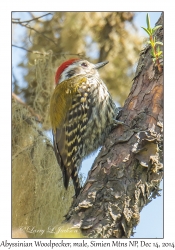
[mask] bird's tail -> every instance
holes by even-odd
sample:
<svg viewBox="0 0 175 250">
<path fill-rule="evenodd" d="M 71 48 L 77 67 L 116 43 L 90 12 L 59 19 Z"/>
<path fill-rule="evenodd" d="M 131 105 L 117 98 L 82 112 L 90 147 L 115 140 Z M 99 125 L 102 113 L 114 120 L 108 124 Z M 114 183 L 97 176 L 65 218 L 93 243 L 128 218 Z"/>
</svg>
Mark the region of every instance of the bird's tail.
<svg viewBox="0 0 175 250">
<path fill-rule="evenodd" d="M 75 166 L 74 168 L 71 175 L 72 178 L 75 191 L 76 198 L 79 194 L 81 189 L 81 188 L 79 180 L 77 168 Z"/>
</svg>

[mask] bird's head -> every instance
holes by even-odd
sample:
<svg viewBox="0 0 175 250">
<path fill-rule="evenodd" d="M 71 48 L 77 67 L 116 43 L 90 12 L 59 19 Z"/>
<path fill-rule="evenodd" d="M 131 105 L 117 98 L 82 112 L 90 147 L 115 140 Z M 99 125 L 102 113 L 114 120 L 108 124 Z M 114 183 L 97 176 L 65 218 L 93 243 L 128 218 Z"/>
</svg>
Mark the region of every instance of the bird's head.
<svg viewBox="0 0 175 250">
<path fill-rule="evenodd" d="M 102 67 L 108 63 L 108 61 L 100 62 L 102 63 L 93 64 L 87 61 L 88 60 L 76 59 L 69 59 L 61 64 L 57 70 L 56 72 L 55 79 L 55 84 L 58 84 L 74 76 L 79 75 L 85 75 L 89 74 L 90 75 L 97 76 L 99 75 L 97 69 L 101 68 Z"/>
</svg>

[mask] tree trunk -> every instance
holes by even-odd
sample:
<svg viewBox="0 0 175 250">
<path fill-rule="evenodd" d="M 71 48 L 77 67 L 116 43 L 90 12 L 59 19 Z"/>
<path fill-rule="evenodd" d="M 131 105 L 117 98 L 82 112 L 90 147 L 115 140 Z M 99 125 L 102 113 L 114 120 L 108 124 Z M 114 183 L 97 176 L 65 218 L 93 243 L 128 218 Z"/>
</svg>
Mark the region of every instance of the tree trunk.
<svg viewBox="0 0 175 250">
<path fill-rule="evenodd" d="M 129 238 L 133 233 L 133 229 L 139 222 L 141 209 L 158 195 L 160 181 L 163 177 L 163 86 L 163 73 L 158 71 L 157 68 L 150 55 L 150 49 L 149 45 L 141 54 L 133 84 L 131 90 L 121 113 L 120 120 L 130 127 L 119 125 L 110 134 L 89 172 L 86 182 L 79 196 L 74 201 L 66 217 L 66 221 L 71 224 L 76 228 L 80 228 L 84 235 L 93 238 Z M 163 27 L 156 31 L 157 41 L 163 41 Z M 157 21 L 157 25 L 163 24 L 163 16 Z"/>
</svg>

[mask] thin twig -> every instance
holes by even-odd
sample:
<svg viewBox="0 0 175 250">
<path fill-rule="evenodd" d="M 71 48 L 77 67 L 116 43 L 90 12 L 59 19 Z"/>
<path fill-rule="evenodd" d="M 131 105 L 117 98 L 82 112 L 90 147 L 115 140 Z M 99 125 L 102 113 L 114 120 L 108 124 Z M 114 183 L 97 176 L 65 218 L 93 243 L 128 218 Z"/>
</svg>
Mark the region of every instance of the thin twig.
<svg viewBox="0 0 175 250">
<path fill-rule="evenodd" d="M 45 53 L 37 51 L 32 51 L 27 49 L 23 47 L 22 47 L 12 44 L 12 46 L 26 51 L 34 54 L 46 55 L 50 55 L 48 54 L 50 53 L 44 52 Z M 84 55 L 84 53 L 53 53 L 53 56 L 57 55 L 62 56 L 68 56 L 66 55 L 71 56 L 76 56 L 83 57 Z"/>
<path fill-rule="evenodd" d="M 12 44 L 12 47 L 15 47 L 26 51 L 31 53 L 35 53 L 33 51 L 26 49 L 23 47 L 22 47 Z"/>
<path fill-rule="evenodd" d="M 49 14 L 50 14 L 52 13 L 48 13 L 44 15 L 36 18 L 30 19 L 32 20 L 22 21 L 13 21 L 15 19 L 12 19 L 12 22 L 14 24 L 18 24 L 29 29 L 34 31 L 38 34 L 44 37 L 48 40 L 55 44 L 57 47 L 57 43 L 53 40 L 42 33 L 38 31 L 29 25 L 29 21 L 30 22 L 34 20 L 38 19 Z"/>
<path fill-rule="evenodd" d="M 45 14 L 41 16 L 28 20 L 24 21 L 13 21 L 14 20 L 20 20 L 20 18 L 12 18 L 12 22 L 12 23 L 17 24 L 29 23 L 29 22 L 40 19 L 41 18 L 48 15 L 54 15 L 52 13 L 49 13 Z"/>
<path fill-rule="evenodd" d="M 12 44 L 12 47 L 18 48 L 26 51 L 30 53 L 44 55 L 49 55 L 49 53 L 45 52 L 44 53 L 42 52 L 29 50 L 23 47 L 22 47 Z"/>
<path fill-rule="evenodd" d="M 23 26 L 24 26 L 29 29 L 34 31 L 40 35 L 44 37 L 48 40 L 55 44 L 57 47 L 57 43 L 53 40 L 42 33 L 38 31 L 30 26 L 26 24 L 27 25 L 19 24 Z"/>
<path fill-rule="evenodd" d="M 38 34 L 44 37 L 48 40 L 55 44 L 57 47 L 57 43 L 53 40 L 42 33 L 40 32 L 28 25 L 28 23 L 24 24 L 20 22 L 15 22 L 16 24 L 20 24 L 22 26 L 34 31 Z"/>
</svg>

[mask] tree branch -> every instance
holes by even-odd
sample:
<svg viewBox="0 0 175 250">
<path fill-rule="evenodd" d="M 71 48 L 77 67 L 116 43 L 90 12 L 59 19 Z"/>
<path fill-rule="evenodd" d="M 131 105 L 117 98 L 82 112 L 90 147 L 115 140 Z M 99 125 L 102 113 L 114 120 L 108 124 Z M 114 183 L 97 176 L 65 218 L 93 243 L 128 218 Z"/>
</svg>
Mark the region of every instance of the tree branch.
<svg viewBox="0 0 175 250">
<path fill-rule="evenodd" d="M 74 228 L 80 228 L 83 234 L 89 237 L 98 238 L 129 238 L 133 233 L 133 228 L 139 223 L 141 210 L 146 205 L 154 198 L 159 195 L 159 184 L 163 177 L 163 158 L 162 154 L 163 140 L 163 133 L 162 129 L 163 119 L 163 74 L 158 71 L 151 58 L 149 48 L 141 56 L 138 65 L 140 69 L 136 75 L 129 95 L 123 108 L 120 120 L 125 122 L 132 129 L 129 129 L 125 126 L 119 125 L 110 135 L 107 139 L 101 151 L 95 161 L 89 173 L 85 184 L 78 198 L 74 200 L 72 205 L 66 217 L 66 221 L 74 226 Z M 159 41 L 163 40 L 163 28 L 157 29 L 157 34 Z M 163 15 L 159 20 L 159 24 L 163 24 Z"/>
</svg>

